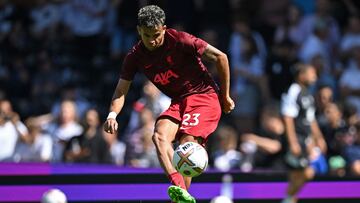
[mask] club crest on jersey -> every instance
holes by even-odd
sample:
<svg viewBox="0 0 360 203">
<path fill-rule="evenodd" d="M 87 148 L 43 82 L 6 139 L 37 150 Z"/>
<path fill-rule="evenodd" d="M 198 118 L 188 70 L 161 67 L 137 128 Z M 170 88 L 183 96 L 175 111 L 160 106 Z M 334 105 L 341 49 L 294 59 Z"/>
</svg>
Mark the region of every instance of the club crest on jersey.
<svg viewBox="0 0 360 203">
<path fill-rule="evenodd" d="M 161 85 L 165 85 L 171 82 L 170 81 L 169 79 L 173 77 L 176 78 L 180 77 L 172 71 L 171 70 L 167 70 L 166 72 L 156 74 L 154 78 L 154 82 L 156 83 L 160 83 Z"/>
<path fill-rule="evenodd" d="M 174 65 L 174 63 L 172 57 L 170 55 L 166 57 L 166 60 L 169 65 Z"/>
</svg>

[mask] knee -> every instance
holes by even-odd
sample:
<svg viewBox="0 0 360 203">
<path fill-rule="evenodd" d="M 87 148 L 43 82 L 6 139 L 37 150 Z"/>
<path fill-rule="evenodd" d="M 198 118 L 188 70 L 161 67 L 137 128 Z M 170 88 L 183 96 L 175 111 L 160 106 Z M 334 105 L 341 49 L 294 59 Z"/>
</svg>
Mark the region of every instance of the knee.
<svg viewBox="0 0 360 203">
<path fill-rule="evenodd" d="M 305 169 L 304 174 L 304 179 L 307 181 L 309 181 L 313 179 L 315 175 L 315 170 L 313 168 L 309 167 Z"/>
</svg>

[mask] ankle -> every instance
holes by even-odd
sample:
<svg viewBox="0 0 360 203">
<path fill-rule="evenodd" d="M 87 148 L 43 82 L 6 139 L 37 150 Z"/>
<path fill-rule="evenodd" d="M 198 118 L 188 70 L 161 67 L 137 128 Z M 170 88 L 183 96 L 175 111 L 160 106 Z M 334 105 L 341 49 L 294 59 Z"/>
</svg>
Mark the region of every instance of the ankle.
<svg viewBox="0 0 360 203">
<path fill-rule="evenodd" d="M 283 199 L 282 203 L 296 203 L 297 202 L 295 196 L 291 195 L 287 195 L 289 196 L 285 196 L 287 197 Z"/>
<path fill-rule="evenodd" d="M 183 176 L 178 172 L 173 172 L 175 173 L 170 173 L 172 174 L 168 175 L 168 177 L 171 183 L 172 184 L 176 186 L 178 186 L 184 189 L 186 189 L 186 188 Z"/>
</svg>

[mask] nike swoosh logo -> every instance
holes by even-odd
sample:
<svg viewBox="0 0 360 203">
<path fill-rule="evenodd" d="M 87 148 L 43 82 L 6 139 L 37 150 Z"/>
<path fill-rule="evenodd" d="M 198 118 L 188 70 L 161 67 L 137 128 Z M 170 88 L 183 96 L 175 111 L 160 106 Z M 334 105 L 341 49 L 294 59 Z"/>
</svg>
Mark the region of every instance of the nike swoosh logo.
<svg viewBox="0 0 360 203">
<path fill-rule="evenodd" d="M 147 65 L 143 68 L 147 69 L 151 67 L 153 65 Z"/>
</svg>

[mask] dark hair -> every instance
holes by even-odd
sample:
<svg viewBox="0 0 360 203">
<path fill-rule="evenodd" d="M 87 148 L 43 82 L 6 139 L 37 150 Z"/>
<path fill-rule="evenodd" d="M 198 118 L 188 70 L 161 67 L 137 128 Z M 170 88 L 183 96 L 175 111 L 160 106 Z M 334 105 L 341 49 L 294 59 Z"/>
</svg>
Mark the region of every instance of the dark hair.
<svg viewBox="0 0 360 203">
<path fill-rule="evenodd" d="M 138 25 L 152 28 L 159 26 L 161 26 L 165 24 L 165 12 L 159 7 L 155 5 L 150 5 L 143 7 L 139 10 L 138 15 Z"/>
<path fill-rule="evenodd" d="M 294 77 L 294 78 L 298 78 L 298 76 L 302 73 L 303 73 L 308 69 L 312 67 L 311 65 L 302 63 L 298 63 L 294 64 L 291 68 L 291 72 L 293 73 Z"/>
</svg>

